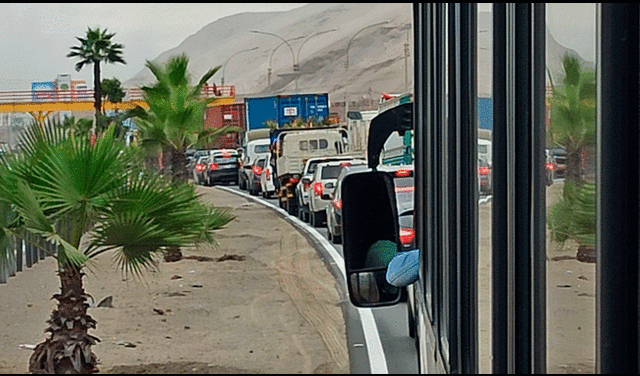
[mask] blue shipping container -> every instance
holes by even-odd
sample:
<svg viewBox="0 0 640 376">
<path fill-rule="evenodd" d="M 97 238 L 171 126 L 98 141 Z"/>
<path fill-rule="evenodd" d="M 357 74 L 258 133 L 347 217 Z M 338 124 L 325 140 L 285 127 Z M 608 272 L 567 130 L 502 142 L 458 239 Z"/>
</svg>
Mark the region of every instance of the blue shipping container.
<svg viewBox="0 0 640 376">
<path fill-rule="evenodd" d="M 478 97 L 478 128 L 491 130 L 493 123 L 493 115 L 492 98 L 484 97 Z"/>
<path fill-rule="evenodd" d="M 272 119 L 280 127 L 299 117 L 306 121 L 312 117 L 318 121 L 321 121 L 329 116 L 329 107 L 328 94 L 318 94 L 282 95 L 254 98 L 245 98 L 245 112 L 246 130 L 252 130 L 256 129 L 267 128 L 266 122 Z"/>
</svg>

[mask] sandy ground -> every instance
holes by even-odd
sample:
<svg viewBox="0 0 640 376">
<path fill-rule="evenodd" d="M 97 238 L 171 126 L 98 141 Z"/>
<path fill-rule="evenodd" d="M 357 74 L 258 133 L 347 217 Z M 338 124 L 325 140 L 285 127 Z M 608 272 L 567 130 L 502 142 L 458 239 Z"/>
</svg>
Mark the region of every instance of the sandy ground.
<svg viewBox="0 0 640 376">
<path fill-rule="evenodd" d="M 568 242 L 562 247 L 549 241 L 549 234 L 547 230 L 547 266 L 546 271 L 547 287 L 546 291 L 547 317 L 547 373 L 554 374 L 575 373 L 595 373 L 595 263 L 580 262 L 576 259 L 577 245 Z M 479 264 L 478 268 L 479 280 L 479 369 L 480 373 L 491 373 L 491 213 L 492 205 L 488 203 L 479 207 L 480 236 L 479 241 Z M 562 193 L 563 182 L 557 181 L 546 189 L 546 201 L 547 211 L 553 205 Z"/>
<path fill-rule="evenodd" d="M 340 298 L 334 278 L 307 240 L 289 224 L 269 209 L 222 190 L 200 187 L 205 199 L 214 202 L 217 207 L 232 207 L 238 218 L 217 233 L 218 248 L 183 249 L 184 256 L 196 255 L 210 257 L 212 261 L 183 260 L 173 263 L 160 262 L 158 271 L 145 274 L 141 280 L 121 274 L 108 254 L 100 257 L 85 278 L 85 289 L 97 302 L 108 296 L 113 296 L 113 308 L 91 307 L 88 312 L 97 322 L 97 329 L 89 332 L 103 340 L 93 348 L 100 361 L 100 373 L 349 373 L 349 362 L 343 313 L 338 304 Z M 0 320 L 5 324 L 0 333 L 0 373 L 26 373 L 31 350 L 19 349 L 20 344 L 33 345 L 44 340 L 45 322 L 55 305 L 50 297 L 59 290 L 54 260 L 49 258 L 10 278 L 7 284 L 0 285 Z M 244 256 L 243 260 L 215 261 L 225 255 Z"/>
</svg>

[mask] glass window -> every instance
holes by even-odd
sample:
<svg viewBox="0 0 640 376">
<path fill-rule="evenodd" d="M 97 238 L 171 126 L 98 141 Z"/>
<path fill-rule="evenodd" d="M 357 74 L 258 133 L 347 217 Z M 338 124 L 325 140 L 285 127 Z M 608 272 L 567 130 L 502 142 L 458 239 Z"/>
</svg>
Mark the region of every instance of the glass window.
<svg viewBox="0 0 640 376">
<path fill-rule="evenodd" d="M 595 184 L 596 82 L 595 78 L 596 56 L 596 3 L 546 3 L 547 41 L 547 66 L 546 115 L 548 162 L 545 170 L 546 194 L 547 260 L 546 265 L 547 373 L 595 373 L 596 335 L 596 307 L 595 288 L 596 274 L 595 251 Z M 569 74 L 577 80 L 565 80 Z M 580 200 L 573 200 L 574 194 L 579 195 Z"/>
<path fill-rule="evenodd" d="M 254 150 L 255 153 L 265 153 L 269 152 L 269 145 L 255 145 Z"/>
<path fill-rule="evenodd" d="M 318 140 L 309 140 L 310 151 L 311 150 L 317 150 L 318 148 Z"/>
<path fill-rule="evenodd" d="M 340 173 L 343 167 L 344 166 L 337 165 L 339 166 L 324 166 L 321 173 L 321 179 L 336 179 Z"/>
<path fill-rule="evenodd" d="M 319 149 L 326 149 L 328 146 L 328 141 L 325 139 L 320 139 L 319 142 Z"/>
<path fill-rule="evenodd" d="M 308 143 L 308 141 L 304 140 L 299 142 L 299 146 L 300 150 L 309 150 Z"/>
<path fill-rule="evenodd" d="M 222 156 L 215 156 L 214 158 L 214 162 L 217 163 L 236 163 L 237 161 L 237 157 L 235 156 L 230 156 L 226 157 Z"/>
</svg>

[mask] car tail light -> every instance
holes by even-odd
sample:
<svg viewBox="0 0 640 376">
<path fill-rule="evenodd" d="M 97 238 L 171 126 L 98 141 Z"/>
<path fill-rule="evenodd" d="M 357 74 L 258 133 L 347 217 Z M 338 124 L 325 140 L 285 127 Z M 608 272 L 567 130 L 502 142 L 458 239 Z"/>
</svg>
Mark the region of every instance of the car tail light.
<svg viewBox="0 0 640 376">
<path fill-rule="evenodd" d="M 264 171 L 266 179 L 269 180 L 271 179 L 271 173 L 269 169 L 265 169 Z"/>
<path fill-rule="evenodd" d="M 557 167 L 553 164 L 555 163 L 550 162 L 546 162 L 546 169 L 551 171 L 555 169 Z"/>
<path fill-rule="evenodd" d="M 395 187 L 395 192 L 398 193 L 408 193 L 416 191 L 414 186 L 406 186 L 404 187 Z"/>
<path fill-rule="evenodd" d="M 486 166 L 481 166 L 483 167 L 479 167 L 479 173 L 482 175 L 488 175 L 490 172 L 490 167 Z"/>
<path fill-rule="evenodd" d="M 407 177 L 411 176 L 411 170 L 405 169 L 399 169 L 398 171 L 397 169 L 395 173 L 396 177 Z"/>
<path fill-rule="evenodd" d="M 415 233 L 414 229 L 410 228 L 400 228 L 400 231 L 399 238 L 402 244 L 408 244 L 412 243 L 415 237 Z"/>
<path fill-rule="evenodd" d="M 333 205 L 336 209 L 341 210 L 342 208 L 342 200 L 338 199 L 334 199 L 333 204 Z"/>
<path fill-rule="evenodd" d="M 297 183 L 299 180 L 299 178 L 294 177 L 290 179 L 290 182 L 293 183 Z"/>
<path fill-rule="evenodd" d="M 342 162 L 341 161 L 340 166 L 344 167 L 347 166 L 351 166 L 351 163 L 349 162 Z"/>
<path fill-rule="evenodd" d="M 196 168 L 197 171 L 201 172 L 205 170 L 206 166 L 205 164 L 197 164 L 195 168 Z"/>
<path fill-rule="evenodd" d="M 219 167 L 218 163 L 212 163 L 209 165 L 209 169 L 212 170 L 217 170 Z"/>
<path fill-rule="evenodd" d="M 263 171 L 261 167 L 257 166 L 254 166 L 253 169 L 254 174 L 258 175 L 262 174 Z"/>
<path fill-rule="evenodd" d="M 321 182 L 315 182 L 313 185 L 314 192 L 318 195 L 321 195 L 323 191 L 323 186 Z"/>
</svg>

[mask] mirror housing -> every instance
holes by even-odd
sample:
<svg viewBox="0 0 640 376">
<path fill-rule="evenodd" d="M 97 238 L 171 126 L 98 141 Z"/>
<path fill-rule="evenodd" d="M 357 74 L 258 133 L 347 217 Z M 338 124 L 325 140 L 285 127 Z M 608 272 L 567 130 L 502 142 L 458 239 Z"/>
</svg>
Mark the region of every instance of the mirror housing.
<svg viewBox="0 0 640 376">
<path fill-rule="evenodd" d="M 380 154 L 389 136 L 396 130 L 403 137 L 404 133 L 413 129 L 413 102 L 408 102 L 392 108 L 380 114 L 373 118 L 370 124 L 367 151 L 368 166 L 374 170 L 379 163 Z"/>
<path fill-rule="evenodd" d="M 399 239 L 399 227 L 394 185 L 392 176 L 386 172 L 378 171 L 367 171 L 350 174 L 344 177 L 341 189 L 342 199 L 343 251 L 348 289 L 351 303 L 359 307 L 376 307 L 392 305 L 400 301 L 401 289 L 386 282 L 386 271 L 388 263 L 395 254 L 402 249 Z"/>
</svg>

